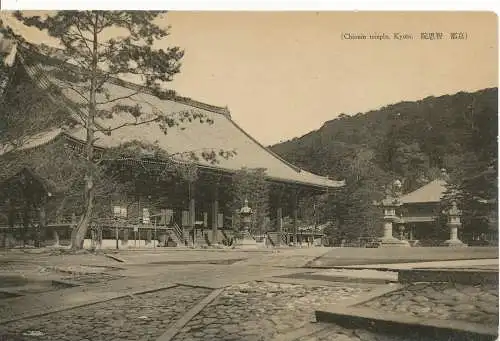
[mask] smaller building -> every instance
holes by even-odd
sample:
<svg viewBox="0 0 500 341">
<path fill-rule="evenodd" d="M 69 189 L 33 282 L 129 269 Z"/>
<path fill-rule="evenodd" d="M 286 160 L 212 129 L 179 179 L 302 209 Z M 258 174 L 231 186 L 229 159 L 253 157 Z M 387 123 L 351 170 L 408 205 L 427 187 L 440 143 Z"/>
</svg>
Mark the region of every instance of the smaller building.
<svg viewBox="0 0 500 341">
<path fill-rule="evenodd" d="M 399 197 L 398 219 L 393 233 L 413 244 L 419 240 L 419 244 L 439 245 L 450 237 L 450 230 L 446 227 L 447 221 L 441 221 L 447 214 L 449 208 L 443 207 L 442 201 L 447 190 L 447 183 L 449 179 L 444 169 L 440 178 L 432 181 L 412 192 L 403 195 Z M 470 198 L 478 207 L 477 211 L 486 212 L 483 219 L 488 225 L 487 231 L 474 224 L 473 229 L 468 228 L 472 223 L 465 217 L 460 217 L 460 225 L 466 223 L 467 225 L 458 230 L 458 238 L 470 245 L 486 245 L 490 243 L 495 243 L 498 239 L 498 210 L 496 197 L 492 198 L 475 198 Z M 496 171 L 491 167 L 486 171 L 463 181 L 469 186 L 474 186 L 473 182 L 482 181 L 493 185 L 495 183 Z"/>
<path fill-rule="evenodd" d="M 444 177 L 434 180 L 414 191 L 401 196 L 400 201 L 400 223 L 405 225 L 403 235 L 408 241 L 431 239 L 441 239 L 445 240 L 447 237 L 447 232 L 438 230 L 441 206 L 441 201 L 446 190 L 447 183 Z"/>
</svg>

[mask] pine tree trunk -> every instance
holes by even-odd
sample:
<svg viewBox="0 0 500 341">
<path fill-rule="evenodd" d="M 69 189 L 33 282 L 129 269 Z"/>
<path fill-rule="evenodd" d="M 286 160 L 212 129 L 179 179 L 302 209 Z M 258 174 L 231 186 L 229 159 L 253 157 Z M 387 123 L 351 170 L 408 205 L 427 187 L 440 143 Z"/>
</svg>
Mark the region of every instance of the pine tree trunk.
<svg viewBox="0 0 500 341">
<path fill-rule="evenodd" d="M 93 172 L 94 148 L 94 121 L 96 113 L 96 96 L 97 78 L 98 44 L 97 27 L 99 14 L 95 13 L 94 23 L 93 46 L 93 50 L 90 81 L 90 87 L 89 110 L 86 123 L 86 130 L 87 134 L 86 139 L 86 157 L 88 164 L 86 176 L 85 201 L 85 211 L 80 221 L 72 234 L 72 241 L 71 245 L 72 249 L 82 249 L 85 236 L 92 219 L 95 192 L 94 191 L 94 176 Z"/>
<path fill-rule="evenodd" d="M 71 248 L 77 250 L 82 249 L 85 237 L 92 218 L 94 201 L 94 193 L 92 180 L 88 176 L 87 183 L 87 189 L 85 198 L 86 202 L 85 211 L 77 226 L 75 228 L 72 234 Z"/>
</svg>

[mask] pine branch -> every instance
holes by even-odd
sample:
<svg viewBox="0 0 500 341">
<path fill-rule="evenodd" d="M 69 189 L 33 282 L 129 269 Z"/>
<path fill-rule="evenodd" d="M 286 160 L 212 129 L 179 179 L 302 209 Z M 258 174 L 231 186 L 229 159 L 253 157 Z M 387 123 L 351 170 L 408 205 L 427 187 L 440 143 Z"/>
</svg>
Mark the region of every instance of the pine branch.
<svg viewBox="0 0 500 341">
<path fill-rule="evenodd" d="M 154 122 L 157 122 L 159 119 L 159 117 L 155 117 L 152 119 L 142 121 L 138 121 L 138 119 L 137 117 L 135 122 L 130 122 L 124 123 L 112 128 L 105 128 L 103 129 L 99 128 L 97 129 L 107 134 L 111 134 L 113 131 L 129 126 L 138 126 Z"/>
<path fill-rule="evenodd" d="M 97 105 L 100 105 L 112 103 L 117 101 L 125 99 L 129 99 L 135 95 L 140 94 L 140 91 L 136 91 L 128 95 L 126 95 L 119 97 L 114 98 L 106 101 L 100 102 L 96 102 Z"/>
<path fill-rule="evenodd" d="M 76 27 L 78 31 L 80 36 L 83 41 L 89 52 L 89 55 L 92 55 L 92 50 L 88 43 L 92 43 L 93 42 L 89 39 L 86 39 L 83 34 L 80 28 L 81 21 L 79 17 L 77 17 L 78 24 L 75 24 Z"/>
</svg>

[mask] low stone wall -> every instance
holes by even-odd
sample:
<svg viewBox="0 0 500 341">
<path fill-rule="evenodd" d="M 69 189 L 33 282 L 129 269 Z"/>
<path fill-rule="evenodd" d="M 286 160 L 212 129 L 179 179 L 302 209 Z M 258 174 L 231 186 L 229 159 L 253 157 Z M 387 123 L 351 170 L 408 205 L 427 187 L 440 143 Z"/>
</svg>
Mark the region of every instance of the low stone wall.
<svg viewBox="0 0 500 341">
<path fill-rule="evenodd" d="M 476 285 L 476 286 L 451 283 L 417 283 L 404 287 L 403 289 L 384 295 L 360 305 L 359 306 L 373 309 L 381 312 L 394 313 L 419 318 L 462 321 L 467 322 L 478 323 L 490 326 L 498 326 L 498 320 L 499 316 L 498 307 L 498 285 L 490 284 Z"/>
<path fill-rule="evenodd" d="M 0 249 L 5 248 L 3 249 L 8 249 L 28 247 L 42 247 L 51 246 L 55 244 L 55 239 L 43 238 L 37 243 L 34 239 L 30 237 L 23 241 L 23 240 L 14 236 L 14 234 L 8 233 L 0 233 Z M 69 245 L 71 240 L 59 240 L 59 245 Z"/>
<path fill-rule="evenodd" d="M 460 269 L 462 270 L 442 269 L 406 269 L 398 271 L 398 282 L 403 283 L 430 282 L 447 282 L 471 285 L 486 284 L 494 284 L 498 285 L 499 279 L 498 271 L 478 270 Z"/>
</svg>

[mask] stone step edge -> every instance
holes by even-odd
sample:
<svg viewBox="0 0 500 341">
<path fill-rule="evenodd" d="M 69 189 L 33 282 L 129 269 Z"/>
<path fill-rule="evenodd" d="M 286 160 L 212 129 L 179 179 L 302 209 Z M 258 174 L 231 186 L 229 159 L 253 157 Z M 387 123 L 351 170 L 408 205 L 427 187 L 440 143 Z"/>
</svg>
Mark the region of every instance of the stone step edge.
<svg viewBox="0 0 500 341">
<path fill-rule="evenodd" d="M 112 254 L 106 253 L 104 253 L 104 256 L 107 258 L 109 258 L 116 261 L 120 263 L 126 263 L 126 261 L 124 259 Z"/>
<path fill-rule="evenodd" d="M 360 328 L 381 333 L 386 333 L 406 335 L 410 329 L 413 333 L 423 334 L 432 336 L 435 340 L 446 339 L 451 339 L 455 341 L 476 340 L 474 341 L 491 340 L 495 340 L 498 335 L 498 326 L 494 327 L 465 321 L 451 320 L 426 319 L 385 312 L 382 314 L 378 311 L 366 308 L 342 307 L 335 307 L 327 310 L 316 310 L 315 315 L 318 322 L 324 322 L 335 323 L 344 327 L 351 328 Z"/>
<path fill-rule="evenodd" d="M 491 255 L 485 256 L 477 256 L 471 255 L 467 258 L 458 258 L 442 259 L 438 258 L 422 259 L 418 260 L 414 259 L 402 259 L 394 260 L 393 259 L 391 263 L 383 262 L 387 260 L 382 258 L 380 263 L 376 263 L 370 262 L 363 264 L 356 264 L 356 261 L 363 261 L 360 259 L 353 259 L 353 264 L 349 265 L 332 265 L 328 266 L 319 264 L 314 264 L 315 260 L 311 261 L 305 265 L 306 268 L 319 269 L 334 269 L 365 270 L 392 271 L 396 271 L 399 269 L 392 266 L 402 264 L 411 264 L 439 262 L 464 261 L 471 260 L 498 260 L 498 258 L 492 258 Z M 383 266 L 385 265 L 391 265 L 391 267 Z M 322 256 L 316 257 L 321 258 Z"/>
<path fill-rule="evenodd" d="M 256 282 L 268 282 L 280 284 L 289 284 L 298 285 L 311 286 L 315 287 L 315 286 L 338 287 L 345 287 L 347 284 L 349 287 L 362 288 L 373 288 L 374 284 L 368 283 L 355 282 L 349 283 L 333 281 L 327 281 L 314 279 L 310 279 L 281 277 L 267 277 L 265 278 L 256 280 Z M 374 285 L 380 285 L 379 283 Z"/>
<path fill-rule="evenodd" d="M 314 336 L 325 330 L 329 329 L 330 325 L 325 323 L 320 326 L 316 323 L 311 323 L 305 326 L 283 334 L 276 335 L 271 341 L 292 341 L 300 339 L 307 336 Z"/>
<path fill-rule="evenodd" d="M 312 274 L 308 275 L 302 276 L 297 276 L 297 278 L 305 279 L 318 280 L 329 282 L 352 283 L 380 284 L 398 283 L 398 280 L 395 280 L 383 278 L 356 277 L 347 275 L 345 276 L 335 276 L 321 275 Z"/>
<path fill-rule="evenodd" d="M 38 310 L 32 311 L 26 313 L 22 313 L 15 317 L 0 320 L 0 325 L 9 323 L 25 319 L 44 316 L 50 314 L 87 306 L 99 303 L 107 302 L 113 300 L 131 296 L 149 293 L 157 291 L 169 289 L 180 285 L 175 283 L 165 285 L 165 284 L 148 287 L 124 293 L 111 293 L 109 297 L 95 299 L 80 303 L 71 304 L 67 306 L 54 308 L 54 309 L 39 308 Z"/>
<path fill-rule="evenodd" d="M 224 290 L 224 288 L 220 288 L 213 291 L 203 299 L 190 309 L 179 319 L 175 323 L 169 327 L 167 331 L 155 340 L 157 341 L 171 341 L 188 322 L 198 314 L 209 304 L 217 298 Z"/>
</svg>

